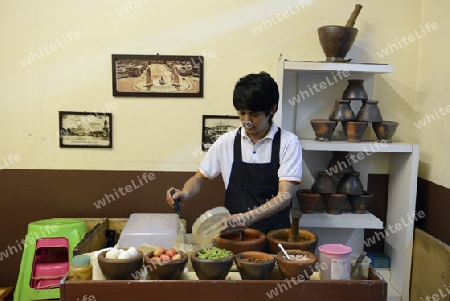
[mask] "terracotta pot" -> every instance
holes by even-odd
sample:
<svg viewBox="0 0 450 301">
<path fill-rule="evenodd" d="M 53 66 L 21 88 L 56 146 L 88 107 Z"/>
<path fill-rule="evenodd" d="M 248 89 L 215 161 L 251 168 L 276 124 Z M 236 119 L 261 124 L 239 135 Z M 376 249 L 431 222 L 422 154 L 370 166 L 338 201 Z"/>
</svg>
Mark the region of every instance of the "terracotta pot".
<svg viewBox="0 0 450 301">
<path fill-rule="evenodd" d="M 359 121 L 371 122 L 374 123 L 383 121 L 383 119 L 380 111 L 378 105 L 378 101 L 374 100 L 367 101 L 363 102 L 363 104 L 360 109 L 356 117 L 356 120 Z"/>
<path fill-rule="evenodd" d="M 180 277 L 189 258 L 188 255 L 183 252 L 179 251 L 178 253 L 182 256 L 181 259 L 168 261 L 167 262 L 161 261 L 156 261 L 151 259 L 152 255 L 152 252 L 148 253 L 144 256 L 144 261 L 148 272 L 150 276 L 150 279 L 155 280 L 176 280 L 180 279 Z"/>
<path fill-rule="evenodd" d="M 337 151 L 333 151 L 333 155 L 329 163 L 328 164 L 327 169 L 330 173 L 335 174 L 343 174 L 347 173 L 354 172 L 354 170 L 352 164 L 353 164 L 352 160 L 348 158 L 348 152 Z"/>
<path fill-rule="evenodd" d="M 326 172 L 318 172 L 317 175 L 316 179 L 314 183 L 311 188 L 311 191 L 314 193 L 325 194 L 336 193 L 337 191 L 336 185 L 333 180 L 331 176 Z"/>
<path fill-rule="evenodd" d="M 197 257 L 197 253 L 190 255 L 190 259 L 192 263 L 193 268 L 197 276 L 201 280 L 224 280 L 228 274 L 233 264 L 234 255 L 221 259 L 201 259 Z"/>
<path fill-rule="evenodd" d="M 299 230 L 299 242 L 288 242 L 290 232 L 290 228 L 283 228 L 270 231 L 266 236 L 269 246 L 269 250 L 271 254 L 275 254 L 279 252 L 278 242 L 286 249 L 292 250 L 293 249 L 306 251 L 315 252 L 316 247 L 318 242 L 318 238 L 316 234 L 310 231 L 306 230 Z"/>
<path fill-rule="evenodd" d="M 143 262 L 143 253 L 139 250 L 137 256 L 127 259 L 110 259 L 105 257 L 107 251 L 103 251 L 97 256 L 99 266 L 103 274 L 107 280 L 134 280 L 133 274 L 134 275 L 141 270 Z M 125 250 L 129 248 L 123 248 Z"/>
<path fill-rule="evenodd" d="M 324 202 L 326 206 L 326 213 L 330 214 L 337 215 L 341 214 L 343 206 L 344 206 L 345 202 L 347 199 L 347 195 L 345 194 L 329 194 L 331 195 L 324 196 Z"/>
<path fill-rule="evenodd" d="M 342 122 L 344 132 L 347 138 L 346 141 L 349 142 L 361 142 L 361 139 L 368 125 L 368 123 L 367 122 L 357 121 L 351 121 L 347 122 Z"/>
<path fill-rule="evenodd" d="M 365 214 L 367 210 L 368 206 L 369 206 L 373 199 L 373 193 L 365 192 L 361 195 L 349 195 L 348 198 L 349 201 L 352 209 L 352 213 L 359 214 Z"/>
<path fill-rule="evenodd" d="M 270 277 L 275 265 L 275 256 L 267 253 L 261 252 L 250 251 L 248 252 L 243 252 L 235 255 L 234 259 L 242 280 L 265 280 L 270 279 Z"/>
<path fill-rule="evenodd" d="M 324 53 L 326 57 L 327 62 L 339 61 L 343 61 L 348 52 L 351 48 L 354 42 L 359 29 L 341 26 L 323 26 L 318 29 L 319 40 Z"/>
<path fill-rule="evenodd" d="M 302 213 L 307 214 L 314 214 L 316 210 L 317 205 L 320 200 L 321 196 L 320 194 L 314 193 L 309 189 L 303 189 L 297 191 L 297 197 L 300 204 Z"/>
<path fill-rule="evenodd" d="M 353 121 L 355 120 L 355 116 L 350 105 L 350 100 L 335 100 L 335 104 L 331 111 L 329 115 L 329 120 L 336 121 Z"/>
<path fill-rule="evenodd" d="M 337 122 L 324 119 L 311 119 L 310 122 L 316 136 L 315 140 L 318 141 L 330 141 L 333 133 L 337 125 Z"/>
<path fill-rule="evenodd" d="M 318 262 L 318 258 L 311 252 L 304 251 L 300 250 L 285 250 L 290 255 L 305 255 L 309 257 L 309 259 L 304 261 L 290 260 L 285 258 L 283 252 L 279 251 L 276 256 L 278 267 L 281 273 L 285 278 L 289 279 L 293 277 L 299 280 L 309 280 L 310 276 L 314 273 L 316 263 Z"/>
<path fill-rule="evenodd" d="M 391 140 L 399 124 L 398 122 L 390 121 L 384 121 L 382 122 L 376 123 L 372 123 L 372 127 L 376 135 L 377 139 L 377 141 L 387 141 L 385 142 L 390 143 L 393 141 Z"/>
<path fill-rule="evenodd" d="M 242 241 L 241 238 L 240 233 L 236 233 L 224 235 L 220 235 L 215 238 L 215 244 L 217 248 L 229 250 L 235 254 L 248 251 L 263 251 L 265 244 L 265 234 L 261 231 L 254 229 L 248 228 L 243 231 L 242 237 Z"/>
<path fill-rule="evenodd" d="M 363 194 L 364 191 L 363 186 L 361 182 L 359 177 L 360 173 L 358 172 L 352 172 L 354 173 L 350 173 L 346 174 L 338 184 L 337 189 L 339 193 L 350 195 L 359 195 Z"/>
<path fill-rule="evenodd" d="M 364 88 L 364 80 L 358 79 L 350 79 L 352 80 L 348 80 L 348 85 L 344 91 L 342 97 L 342 99 L 347 100 L 359 100 L 364 101 L 368 100 L 368 95 L 365 89 Z"/>
</svg>

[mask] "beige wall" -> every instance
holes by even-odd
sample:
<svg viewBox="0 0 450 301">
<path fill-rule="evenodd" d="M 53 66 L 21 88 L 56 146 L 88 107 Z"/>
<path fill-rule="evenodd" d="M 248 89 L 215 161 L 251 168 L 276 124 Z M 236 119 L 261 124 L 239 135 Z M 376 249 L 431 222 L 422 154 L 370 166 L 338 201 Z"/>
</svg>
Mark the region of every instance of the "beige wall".
<svg viewBox="0 0 450 301">
<path fill-rule="evenodd" d="M 323 60 L 324 56 L 318 41 L 316 29 L 320 26 L 334 24 L 344 25 L 353 9 L 355 1 L 303 1 L 298 0 L 246 1 L 177 1 L 176 5 L 171 1 L 120 0 L 86 1 L 4 1 L 0 2 L 1 20 L 0 33 L 3 45 L 0 60 L 2 66 L 0 108 L 0 158 L 18 154 L 21 159 L 9 164 L 8 168 L 65 169 L 101 169 L 171 171 L 194 171 L 203 156 L 194 155 L 200 147 L 201 119 L 204 114 L 235 114 L 231 101 L 233 85 L 239 77 L 248 73 L 265 70 L 275 76 L 276 62 L 280 54 L 290 60 Z M 373 98 L 380 100 L 380 107 L 386 120 L 396 120 L 401 123 L 396 136 L 422 145 L 422 160 L 421 176 L 450 187 L 443 174 L 445 162 L 445 125 L 450 121 L 442 119 L 420 130 L 416 129 L 413 122 L 445 104 L 445 52 L 445 35 L 448 24 L 443 15 L 449 5 L 442 1 L 423 2 L 418 0 L 360 1 L 364 7 L 355 25 L 359 30 L 358 38 L 348 56 L 358 62 L 388 63 L 394 65 L 394 73 L 377 77 Z M 206 55 L 204 98 L 153 98 L 113 97 L 111 90 L 111 54 L 200 54 Z M 112 150 L 59 149 L 57 138 L 58 111 L 99 111 L 114 102 L 118 109 L 113 110 L 114 126 L 114 146 Z M 408 35 L 428 21 L 439 23 L 439 29 L 381 58 L 380 51 Z M 24 67 L 19 64 L 33 52 L 37 52 L 58 42 L 63 45 Z M 76 40 L 63 40 L 70 32 L 80 35 Z M 126 6 L 130 12 L 120 15 L 117 10 Z M 255 26 L 262 26 L 263 32 L 254 35 Z"/>
<path fill-rule="evenodd" d="M 450 179 L 448 175 L 449 162 L 448 157 L 450 146 L 450 136 L 448 130 L 450 127 L 450 111 L 449 88 L 448 79 L 450 75 L 450 66 L 445 62 L 450 44 L 448 37 L 450 26 L 447 13 L 450 9 L 450 3 L 447 1 L 423 1 L 422 23 L 431 22 L 438 24 L 439 28 L 424 38 L 420 50 L 419 73 L 417 88 L 417 92 L 418 98 L 416 107 L 418 112 L 417 120 L 421 119 L 427 122 L 426 126 L 416 130 L 421 144 L 421 159 L 419 171 L 419 176 L 446 187 L 450 187 Z"/>
</svg>

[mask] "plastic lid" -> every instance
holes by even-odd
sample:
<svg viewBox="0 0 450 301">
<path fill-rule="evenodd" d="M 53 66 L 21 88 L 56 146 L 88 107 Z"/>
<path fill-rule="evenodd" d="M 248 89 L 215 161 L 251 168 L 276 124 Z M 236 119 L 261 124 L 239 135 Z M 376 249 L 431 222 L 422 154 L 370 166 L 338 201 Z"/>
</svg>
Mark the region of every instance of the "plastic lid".
<svg viewBox="0 0 450 301">
<path fill-rule="evenodd" d="M 326 244 L 319 247 L 319 251 L 328 254 L 339 255 L 343 255 L 350 254 L 352 250 L 351 247 L 346 246 L 341 244 Z"/>
<path fill-rule="evenodd" d="M 90 265 L 90 256 L 88 255 L 77 255 L 72 258 L 72 265 L 77 266 L 83 266 Z"/>
<path fill-rule="evenodd" d="M 218 236 L 220 232 L 226 228 L 225 220 L 230 216 L 229 210 L 224 207 L 217 207 L 203 213 L 194 223 L 192 227 L 192 233 L 196 238 L 200 242 L 204 242 L 209 241 L 213 239 Z"/>
</svg>

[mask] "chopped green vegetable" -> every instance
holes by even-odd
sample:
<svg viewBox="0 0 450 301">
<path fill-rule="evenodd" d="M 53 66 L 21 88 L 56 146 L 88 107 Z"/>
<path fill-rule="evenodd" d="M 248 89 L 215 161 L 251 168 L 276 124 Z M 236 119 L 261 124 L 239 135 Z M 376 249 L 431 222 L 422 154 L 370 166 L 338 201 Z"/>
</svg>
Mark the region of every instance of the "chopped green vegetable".
<svg viewBox="0 0 450 301">
<path fill-rule="evenodd" d="M 220 249 L 216 247 L 214 247 L 207 249 L 205 248 L 197 253 L 197 257 L 200 259 L 209 259 L 207 260 L 222 259 L 231 256 L 233 253 L 230 251 L 224 249 Z"/>
</svg>

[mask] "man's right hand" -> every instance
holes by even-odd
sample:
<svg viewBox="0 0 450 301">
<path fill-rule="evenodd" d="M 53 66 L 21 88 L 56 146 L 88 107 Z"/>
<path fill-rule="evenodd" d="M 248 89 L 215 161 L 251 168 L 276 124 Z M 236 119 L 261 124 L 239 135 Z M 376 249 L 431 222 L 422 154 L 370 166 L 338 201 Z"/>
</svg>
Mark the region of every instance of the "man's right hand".
<svg viewBox="0 0 450 301">
<path fill-rule="evenodd" d="M 174 207 L 174 201 L 175 199 L 179 199 L 180 203 L 180 205 L 183 204 L 185 197 L 184 193 L 180 190 L 173 187 L 172 187 L 168 189 L 166 195 L 166 202 L 172 207 Z M 175 192 L 172 196 L 171 192 L 173 189 Z"/>
</svg>

